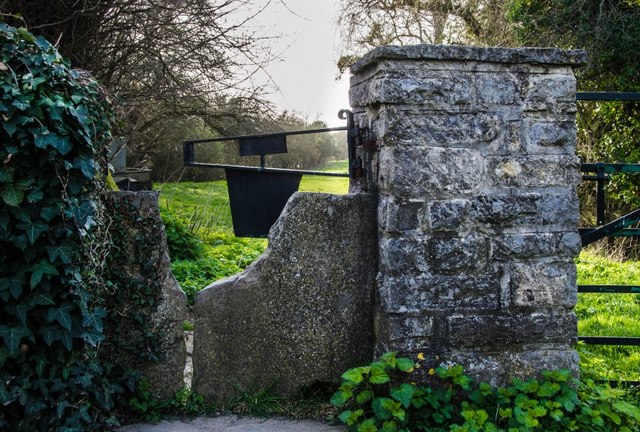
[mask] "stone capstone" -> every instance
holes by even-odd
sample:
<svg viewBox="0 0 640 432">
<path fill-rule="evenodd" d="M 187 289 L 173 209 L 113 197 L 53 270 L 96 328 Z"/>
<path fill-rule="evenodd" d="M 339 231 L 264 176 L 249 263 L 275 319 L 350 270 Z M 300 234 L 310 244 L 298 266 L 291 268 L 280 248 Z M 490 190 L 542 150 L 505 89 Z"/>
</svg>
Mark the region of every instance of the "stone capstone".
<svg viewBox="0 0 640 432">
<path fill-rule="evenodd" d="M 285 394 L 295 394 L 302 386 L 325 381 L 336 381 L 345 370 L 371 361 L 374 341 L 372 316 L 377 256 L 375 215 L 377 202 L 373 196 L 364 194 L 339 195 L 295 193 L 270 231 L 268 248 L 262 256 L 241 274 L 216 282 L 198 293 L 195 302 L 195 315 L 193 367 L 193 389 L 209 399 L 229 399 L 240 389 L 260 389 L 273 385 L 275 390 Z"/>
</svg>

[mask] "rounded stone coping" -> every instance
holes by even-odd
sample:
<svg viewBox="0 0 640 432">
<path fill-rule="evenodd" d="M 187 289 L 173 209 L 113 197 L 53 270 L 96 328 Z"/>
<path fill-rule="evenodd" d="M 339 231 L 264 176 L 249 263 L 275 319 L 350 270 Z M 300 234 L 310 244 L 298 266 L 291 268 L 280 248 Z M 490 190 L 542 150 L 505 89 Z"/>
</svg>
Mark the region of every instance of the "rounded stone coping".
<svg viewBox="0 0 640 432">
<path fill-rule="evenodd" d="M 392 45 L 378 47 L 361 57 L 350 69 L 352 74 L 357 74 L 369 66 L 386 59 L 411 60 L 440 60 L 475 61 L 501 63 L 522 64 L 522 63 L 539 64 L 581 66 L 587 62 L 587 50 L 566 50 L 555 48 L 524 47 L 516 48 L 481 47 L 476 46 L 419 44 L 415 45 L 400 46 Z"/>
</svg>

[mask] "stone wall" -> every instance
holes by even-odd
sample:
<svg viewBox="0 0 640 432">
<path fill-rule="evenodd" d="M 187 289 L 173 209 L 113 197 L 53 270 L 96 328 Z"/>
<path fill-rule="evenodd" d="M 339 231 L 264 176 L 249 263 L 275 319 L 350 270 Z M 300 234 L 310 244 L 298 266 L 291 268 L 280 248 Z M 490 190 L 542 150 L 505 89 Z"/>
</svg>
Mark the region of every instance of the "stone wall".
<svg viewBox="0 0 640 432">
<path fill-rule="evenodd" d="M 575 302 L 577 293 L 574 259 L 580 248 L 576 186 L 579 181 L 579 161 L 575 155 L 575 80 L 571 68 L 585 61 L 585 52 L 548 49 L 504 49 L 421 45 L 405 47 L 382 47 L 371 52 L 353 66 L 350 101 L 359 124 L 371 128 L 380 150 L 366 156 L 368 190 L 378 194 L 379 269 L 377 278 L 376 351 L 425 352 L 434 364 L 450 361 L 463 364 L 471 374 L 498 385 L 514 376 L 527 376 L 544 369 L 567 367 L 577 371 Z"/>
</svg>

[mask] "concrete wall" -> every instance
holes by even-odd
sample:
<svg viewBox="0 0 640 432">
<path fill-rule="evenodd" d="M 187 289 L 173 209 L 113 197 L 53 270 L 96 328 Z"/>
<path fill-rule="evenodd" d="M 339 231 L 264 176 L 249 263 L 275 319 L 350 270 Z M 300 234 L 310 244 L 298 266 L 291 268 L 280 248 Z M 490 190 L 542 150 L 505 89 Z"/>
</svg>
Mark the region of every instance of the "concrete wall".
<svg viewBox="0 0 640 432">
<path fill-rule="evenodd" d="M 471 374 L 496 384 L 543 370 L 566 367 L 577 370 L 578 358 L 573 346 L 577 337 L 577 322 L 573 309 L 577 298 L 576 273 L 573 257 L 579 252 L 577 185 L 579 181 L 579 161 L 575 154 L 575 79 L 571 69 L 584 61 L 584 52 L 549 49 L 502 49 L 421 45 L 405 47 L 382 47 L 371 52 L 352 67 L 350 101 L 359 124 L 372 129 L 380 150 L 367 155 L 365 163 L 368 169 L 366 189 L 378 194 L 379 269 L 377 279 L 376 337 L 378 351 L 424 352 L 434 365 L 444 361 L 462 363 Z"/>
</svg>

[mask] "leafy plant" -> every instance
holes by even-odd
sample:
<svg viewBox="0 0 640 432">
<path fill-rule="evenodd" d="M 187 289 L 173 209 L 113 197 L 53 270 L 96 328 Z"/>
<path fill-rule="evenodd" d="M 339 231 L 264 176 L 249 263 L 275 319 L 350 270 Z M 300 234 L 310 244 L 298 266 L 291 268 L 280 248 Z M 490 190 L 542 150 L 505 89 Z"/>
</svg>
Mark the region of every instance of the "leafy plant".
<svg viewBox="0 0 640 432">
<path fill-rule="evenodd" d="M 70 69 L 69 65 L 45 39 L 35 37 L 24 28 L 16 29 L 0 23 L 0 110 L 3 120 L 0 130 L 0 198 L 3 204 L 0 209 L 0 338 L 4 342 L 0 347 L 0 429 L 16 431 L 55 430 L 75 431 L 98 428 L 115 422 L 110 413 L 115 404 L 114 395 L 124 391 L 120 385 L 110 380 L 111 366 L 98 360 L 97 346 L 103 339 L 105 309 L 100 306 L 100 294 L 107 287 L 101 277 L 108 239 L 99 226 L 103 209 L 98 198 L 106 165 L 101 158 L 104 147 L 110 139 L 111 108 L 101 88 L 87 73 Z"/>
<path fill-rule="evenodd" d="M 142 378 L 137 388 L 135 395 L 129 402 L 131 408 L 136 418 L 146 422 L 158 422 L 165 416 L 170 415 L 193 416 L 210 411 L 214 408 L 207 405 L 203 397 L 193 392 L 189 387 L 184 387 L 178 390 L 172 399 L 164 401 L 157 399 L 150 390 L 148 382 Z"/>
<path fill-rule="evenodd" d="M 335 405 L 345 408 L 339 417 L 352 431 L 365 432 L 453 431 L 457 432 L 540 431 L 631 431 L 640 426 L 640 408 L 626 400 L 628 393 L 624 390 L 596 384 L 593 380 L 575 381 L 568 370 L 544 371 L 540 380 L 534 379 L 523 381 L 514 379 L 510 386 L 495 388 L 485 383 L 475 384 L 463 371 L 461 365 L 442 365 L 427 372 L 430 385 L 418 384 L 410 380 L 419 380 L 415 375 L 421 364 L 410 359 L 397 357 L 395 353 L 388 353 L 369 365 L 350 369 L 342 375 L 343 383 L 330 401 Z M 425 359 L 420 353 L 418 360 Z"/>
</svg>

